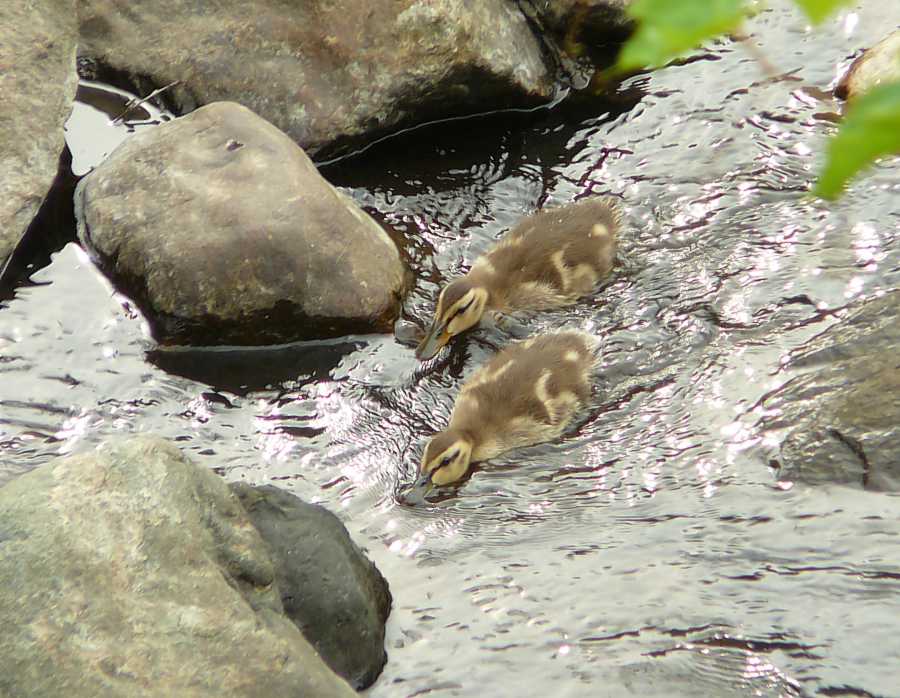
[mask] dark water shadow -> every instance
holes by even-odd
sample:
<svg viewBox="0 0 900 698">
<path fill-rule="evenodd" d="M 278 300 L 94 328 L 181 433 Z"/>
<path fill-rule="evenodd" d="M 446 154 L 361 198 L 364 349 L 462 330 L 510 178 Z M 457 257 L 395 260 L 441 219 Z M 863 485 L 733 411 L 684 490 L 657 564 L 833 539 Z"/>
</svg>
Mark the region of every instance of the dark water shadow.
<svg viewBox="0 0 900 698">
<path fill-rule="evenodd" d="M 335 186 L 366 187 L 377 181 L 394 194 L 415 194 L 427 186 L 439 191 L 458 188 L 468 172 L 473 180 L 479 180 L 484 172 L 472 163 L 488 161 L 504 162 L 504 169 L 495 175 L 501 177 L 524 160 L 535 158 L 534 144 L 528 135 L 539 131 L 543 137 L 539 155 L 542 165 L 552 167 L 564 162 L 569 131 L 558 126 L 582 124 L 588 118 L 614 119 L 630 111 L 644 96 L 643 88 L 631 85 L 626 88 L 617 86 L 602 95 L 587 91 L 571 92 L 563 100 L 531 109 L 508 109 L 425 123 L 387 136 L 369 145 L 365 150 L 334 159 L 316 162 L 319 172 Z"/>
<path fill-rule="evenodd" d="M 217 389 L 243 396 L 254 391 L 289 388 L 294 389 L 307 383 L 329 379 L 330 373 L 344 357 L 360 349 L 364 342 L 344 342 L 335 343 L 306 342 L 264 347 L 161 347 L 146 352 L 147 360 L 166 372 L 210 385 Z"/>
<path fill-rule="evenodd" d="M 0 270 L 0 303 L 13 297 L 15 288 L 37 271 L 49 265 L 53 254 L 75 239 L 75 222 L 73 196 L 78 179 L 72 172 L 72 154 L 66 145 L 59 157 L 56 176 L 37 214 Z"/>
</svg>

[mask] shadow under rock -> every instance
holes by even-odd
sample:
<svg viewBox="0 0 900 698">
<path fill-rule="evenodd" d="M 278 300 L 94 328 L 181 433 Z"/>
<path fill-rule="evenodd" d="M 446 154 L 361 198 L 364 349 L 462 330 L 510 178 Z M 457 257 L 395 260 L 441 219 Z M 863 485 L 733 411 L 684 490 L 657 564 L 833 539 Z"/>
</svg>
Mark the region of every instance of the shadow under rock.
<svg viewBox="0 0 900 698">
<path fill-rule="evenodd" d="M 337 343 L 304 342 L 264 347 L 161 347 L 147 352 L 147 360 L 166 372 L 210 385 L 217 389 L 242 396 L 254 391 L 276 388 L 288 383 L 294 388 L 310 382 L 330 379 L 330 373 L 345 356 L 364 347 L 362 342 L 345 341 Z"/>
<path fill-rule="evenodd" d="M 53 254 L 75 239 L 75 222 L 73 196 L 78 179 L 72 172 L 72 155 L 67 145 L 60 154 L 56 176 L 35 217 L 0 270 L 0 301 L 7 300 L 13 297 L 15 288 L 36 272 L 50 264 Z"/>
</svg>

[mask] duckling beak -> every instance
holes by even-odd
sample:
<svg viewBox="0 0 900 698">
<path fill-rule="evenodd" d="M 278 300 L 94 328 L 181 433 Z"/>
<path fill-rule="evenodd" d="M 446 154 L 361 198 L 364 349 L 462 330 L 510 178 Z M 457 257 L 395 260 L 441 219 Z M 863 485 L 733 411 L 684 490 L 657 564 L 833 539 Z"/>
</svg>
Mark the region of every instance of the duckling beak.
<svg viewBox="0 0 900 698">
<path fill-rule="evenodd" d="M 439 352 L 441 348 L 447 344 L 451 337 L 450 333 L 447 330 L 446 324 L 441 323 L 436 319 L 419 345 L 416 350 L 416 357 L 420 360 L 426 360 L 432 358 Z"/>
<path fill-rule="evenodd" d="M 430 472 L 421 474 L 410 488 L 410 493 L 414 493 L 423 496 L 429 492 L 434 488 L 434 484 L 432 480 L 432 472 Z"/>
</svg>

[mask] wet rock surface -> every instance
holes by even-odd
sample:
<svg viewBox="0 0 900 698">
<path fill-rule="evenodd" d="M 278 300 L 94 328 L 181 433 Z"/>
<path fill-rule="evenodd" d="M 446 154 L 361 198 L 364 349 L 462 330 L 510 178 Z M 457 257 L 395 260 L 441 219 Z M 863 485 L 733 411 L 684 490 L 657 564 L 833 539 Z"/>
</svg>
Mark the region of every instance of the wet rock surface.
<svg viewBox="0 0 900 698">
<path fill-rule="evenodd" d="M 215 345 L 224 344 L 255 345 L 345 334 L 350 332 L 387 330 L 399 311 L 406 271 L 394 243 L 377 223 L 321 177 L 307 155 L 283 133 L 245 108 L 233 103 L 217 103 L 133 137 L 79 184 L 76 194 L 76 213 L 80 238 L 119 287 L 133 297 L 148 317 L 158 341 L 169 344 Z"/>
<path fill-rule="evenodd" d="M 64 124 L 69 114 L 76 87 L 75 55 L 77 36 L 74 0 L 38 0 L 29 3 L 15 2 L 0 3 L 0 111 L 0 255 L 0 270 L 36 215 L 57 174 L 59 160 L 64 147 Z"/>
<path fill-rule="evenodd" d="M 384 626 L 390 611 L 391 596 L 387 583 L 374 565 L 356 546 L 337 517 L 322 507 L 304 502 L 291 494 L 272 486 L 256 487 L 237 482 L 231 486 L 269 547 L 275 567 L 275 575 L 286 615 L 301 629 L 327 664 L 356 688 L 366 688 L 377 678 L 387 658 L 384 648 Z"/>
<path fill-rule="evenodd" d="M 282 129 L 311 154 L 341 151 L 387 131 L 433 118 L 501 107 L 532 105 L 549 99 L 555 90 L 539 43 L 516 4 L 506 0 L 414 2 L 342 0 L 338 2 L 268 3 L 219 2 L 214 14 L 192 0 L 173 0 L 132 4 L 127 14 L 112 0 L 82 0 L 80 6 L 81 51 L 119 74 L 159 87 L 175 80 L 183 81 L 171 94 L 180 112 L 218 100 L 239 101 Z"/>
<path fill-rule="evenodd" d="M 177 449 L 157 437 L 138 437 L 107 444 L 103 449 L 50 462 L 0 488 L 0 620 L 4 629 L 0 642 L 4 668 L 0 676 L 0 694 L 22 696 L 354 696 L 352 689 L 328 669 L 293 623 L 283 613 L 274 567 L 261 537 L 223 481 L 207 469 L 191 464 Z"/>
<path fill-rule="evenodd" d="M 879 85 L 900 80 L 900 29 L 897 29 L 882 40 L 868 49 L 853 62 L 835 88 L 835 95 L 843 99 L 852 99 L 858 97 Z"/>
<path fill-rule="evenodd" d="M 626 11 L 632 0 L 518 0 L 519 7 L 529 19 L 552 61 L 561 82 L 578 90 L 589 88 L 590 93 L 603 93 L 614 100 L 619 91 L 613 89 L 608 77 L 601 77 L 597 72 L 609 67 L 614 61 L 620 45 L 635 28 Z"/>
<path fill-rule="evenodd" d="M 821 483 L 857 484 L 872 490 L 900 491 L 900 317 L 900 291 L 894 291 L 862 303 L 837 324 L 812 340 L 795 355 L 789 367 L 803 372 L 765 399 L 764 408 L 778 410 L 778 414 L 765 420 L 766 429 L 787 428 L 776 459 L 779 479 Z"/>
<path fill-rule="evenodd" d="M 520 4 L 528 15 L 538 20 L 542 29 L 548 32 L 562 43 L 564 48 L 577 50 L 600 49 L 603 44 L 617 44 L 626 38 L 633 28 L 632 24 L 626 14 L 626 10 L 633 0 L 520 0 Z"/>
</svg>

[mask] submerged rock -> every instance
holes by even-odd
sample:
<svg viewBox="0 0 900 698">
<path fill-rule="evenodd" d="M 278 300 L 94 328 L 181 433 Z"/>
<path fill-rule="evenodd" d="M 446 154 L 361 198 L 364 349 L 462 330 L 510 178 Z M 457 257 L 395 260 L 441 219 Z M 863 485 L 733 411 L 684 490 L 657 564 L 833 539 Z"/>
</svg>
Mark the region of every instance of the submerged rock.
<svg viewBox="0 0 900 698">
<path fill-rule="evenodd" d="M 0 270 L 36 216 L 56 176 L 64 144 L 64 124 L 69 115 L 77 84 L 75 61 L 77 35 L 75 0 L 37 0 L 26 2 L 8 0 L 0 4 L 0 148 L 0 259 Z"/>
<path fill-rule="evenodd" d="M 307 155 L 282 132 L 241 105 L 218 102 L 130 138 L 79 184 L 75 197 L 79 236 L 117 286 L 134 298 L 151 323 L 156 339 L 165 344 L 218 345 L 259 345 L 369 331 L 388 331 L 399 310 L 406 272 L 396 247 L 380 225 L 321 177 Z"/>
<path fill-rule="evenodd" d="M 183 82 L 169 94 L 182 113 L 217 100 L 236 100 L 272 122 L 313 155 L 323 152 L 335 153 L 371 140 L 375 136 L 427 120 L 496 108 L 531 105 L 547 100 L 554 95 L 553 79 L 544 63 L 541 45 L 515 3 L 508 0 L 401 0 L 312 0 L 300 3 L 247 3 L 240 0 L 221 0 L 213 13 L 196 0 L 158 0 L 152 3 L 132 3 L 126 13 L 108 0 L 80 0 L 79 11 L 82 52 L 122 75 L 158 88 L 178 79 Z"/>
<path fill-rule="evenodd" d="M 835 88 L 835 95 L 840 98 L 851 100 L 869 91 L 878 85 L 896 81 L 900 81 L 900 29 L 898 29 L 867 50 L 852 63 Z"/>
<path fill-rule="evenodd" d="M 20 696 L 217 696 L 355 696 L 352 688 L 325 665 L 298 629 L 283 613 L 275 570 L 265 545 L 236 498 L 217 475 L 186 460 L 177 449 L 158 438 L 136 437 L 87 454 L 59 459 L 22 476 L 0 489 L 0 655 L 3 659 L 0 694 Z"/>
<path fill-rule="evenodd" d="M 900 291 L 893 291 L 881 297 L 865 301 L 840 322 L 812 340 L 794 357 L 790 368 L 805 371 L 767 397 L 762 406 L 778 414 L 764 419 L 765 430 L 786 430 L 780 439 L 779 451 L 774 459 L 780 479 L 820 483 L 857 484 L 869 489 L 900 491 L 900 333 Z"/>
<path fill-rule="evenodd" d="M 327 664 L 357 689 L 368 687 L 379 675 L 387 658 L 384 648 L 384 626 L 390 611 L 391 596 L 387 583 L 377 569 L 356 546 L 337 517 L 322 507 L 304 502 L 289 493 L 270 486 L 258 487 L 238 483 L 231 486 L 269 547 L 275 566 L 275 574 L 285 612 L 305 634 Z"/>
</svg>

